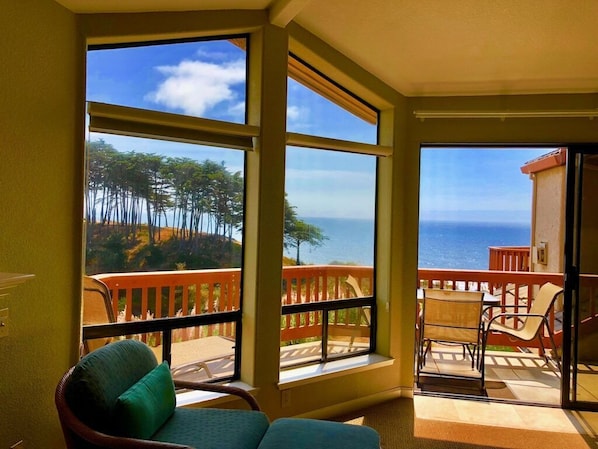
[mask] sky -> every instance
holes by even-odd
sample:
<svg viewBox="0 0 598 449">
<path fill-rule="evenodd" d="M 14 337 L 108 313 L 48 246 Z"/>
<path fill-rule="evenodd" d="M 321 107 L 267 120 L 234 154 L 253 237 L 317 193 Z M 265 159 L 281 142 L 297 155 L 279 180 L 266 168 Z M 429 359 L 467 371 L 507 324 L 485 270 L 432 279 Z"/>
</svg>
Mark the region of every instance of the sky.
<svg viewBox="0 0 598 449">
<path fill-rule="evenodd" d="M 87 100 L 242 123 L 245 116 L 246 52 L 226 40 L 112 49 L 92 50 L 88 51 Z M 525 163 L 550 149 L 426 149 L 421 152 L 420 215 L 421 220 L 530 221 L 531 181 L 519 169 Z M 375 157 L 311 149 L 287 148 L 286 192 L 299 217 L 374 218 L 375 190 Z M 294 81 L 289 79 L 288 88 L 287 131 L 368 143 L 376 143 L 376 126 L 365 122 Z M 241 151 L 105 134 L 92 133 L 89 137 L 92 141 L 101 138 L 121 151 L 134 151 L 221 162 L 232 172 L 243 170 L 243 155 Z"/>
<path fill-rule="evenodd" d="M 528 175 L 521 173 L 521 167 L 526 163 L 552 150 L 545 148 L 437 148 L 422 148 L 420 166 L 420 220 L 452 221 L 529 223 L 531 219 L 532 183 Z"/>
</svg>

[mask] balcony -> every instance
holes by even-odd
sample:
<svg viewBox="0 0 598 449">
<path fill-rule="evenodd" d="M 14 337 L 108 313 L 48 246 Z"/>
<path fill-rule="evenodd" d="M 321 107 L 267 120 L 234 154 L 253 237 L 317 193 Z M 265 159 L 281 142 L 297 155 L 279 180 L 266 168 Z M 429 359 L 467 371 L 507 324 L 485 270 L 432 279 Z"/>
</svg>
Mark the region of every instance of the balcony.
<svg viewBox="0 0 598 449">
<path fill-rule="evenodd" d="M 136 323 L 135 334 L 154 348 L 158 356 L 170 360 L 175 368 L 179 367 L 182 375 L 199 375 L 206 379 L 218 379 L 233 375 L 236 362 L 234 355 L 236 331 L 240 318 L 239 310 L 241 273 L 239 269 L 103 274 L 95 276 L 109 285 L 113 297 L 112 307 L 120 323 Z M 369 352 L 373 346 L 375 317 L 368 316 L 374 309 L 371 294 L 373 283 L 373 267 L 336 265 L 284 266 L 283 273 L 281 303 L 283 310 L 281 322 L 281 368 Z M 546 282 L 562 285 L 562 273 L 536 273 L 527 271 L 419 269 L 419 287 L 433 286 L 439 288 L 487 291 L 500 299 L 500 305 L 489 311 L 490 317 L 512 305 L 528 310 L 532 299 L 540 286 Z M 511 341 L 503 335 L 490 335 L 488 343 L 491 348 L 486 357 L 488 385 L 506 385 L 510 391 L 522 389 L 515 386 L 509 389 L 508 383 L 526 377 L 537 376 L 543 386 L 549 389 L 558 388 L 558 377 L 545 365 L 536 342 L 524 343 Z M 461 354 L 444 349 L 434 352 L 439 369 L 459 369 Z M 557 304 L 548 317 L 558 346 L 562 344 L 561 305 Z M 594 298 L 598 292 L 598 279 L 583 279 L 588 298 Z M 589 301 L 585 312 L 588 324 L 596 314 L 595 301 Z M 91 326 L 89 336 L 102 335 L 101 326 Z M 519 256 L 517 263 L 508 266 L 522 268 L 526 259 Z M 349 277 L 356 279 L 358 292 L 346 282 Z M 131 335 L 117 330 L 110 331 L 108 335 Z M 544 347 L 550 347 L 547 333 Z"/>
</svg>

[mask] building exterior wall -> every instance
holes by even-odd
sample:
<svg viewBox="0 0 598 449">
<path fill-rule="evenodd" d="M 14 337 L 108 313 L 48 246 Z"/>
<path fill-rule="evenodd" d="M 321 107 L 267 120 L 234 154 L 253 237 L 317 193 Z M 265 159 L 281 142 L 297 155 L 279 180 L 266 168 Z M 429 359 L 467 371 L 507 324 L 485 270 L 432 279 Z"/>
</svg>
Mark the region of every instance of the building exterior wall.
<svg viewBox="0 0 598 449">
<path fill-rule="evenodd" d="M 558 166 L 533 174 L 534 190 L 534 201 L 532 239 L 532 256 L 531 271 L 540 272 L 562 272 L 564 268 L 565 188 L 565 166 Z M 546 246 L 544 260 L 542 260 L 541 252 L 543 244 Z"/>
</svg>

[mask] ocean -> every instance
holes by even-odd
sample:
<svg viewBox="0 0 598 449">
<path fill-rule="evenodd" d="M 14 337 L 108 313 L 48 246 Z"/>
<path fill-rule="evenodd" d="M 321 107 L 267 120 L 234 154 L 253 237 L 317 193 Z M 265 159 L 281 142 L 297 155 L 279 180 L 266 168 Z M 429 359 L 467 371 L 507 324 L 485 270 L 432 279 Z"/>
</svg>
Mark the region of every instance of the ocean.
<svg viewBox="0 0 598 449">
<path fill-rule="evenodd" d="M 488 269 L 488 246 L 524 246 L 530 243 L 530 225 L 526 223 L 487 223 L 463 222 L 421 221 L 419 232 L 418 266 L 422 268 L 475 269 Z M 301 244 L 300 257 L 302 263 L 311 264 L 328 264 L 332 262 L 351 263 L 359 265 L 373 265 L 374 255 L 373 239 L 375 223 L 371 220 L 327 218 L 302 218 L 305 222 L 318 226 L 328 238 L 320 247 L 313 248 L 306 244 Z M 284 251 L 286 256 L 294 258 L 295 254 L 294 247 Z"/>
</svg>

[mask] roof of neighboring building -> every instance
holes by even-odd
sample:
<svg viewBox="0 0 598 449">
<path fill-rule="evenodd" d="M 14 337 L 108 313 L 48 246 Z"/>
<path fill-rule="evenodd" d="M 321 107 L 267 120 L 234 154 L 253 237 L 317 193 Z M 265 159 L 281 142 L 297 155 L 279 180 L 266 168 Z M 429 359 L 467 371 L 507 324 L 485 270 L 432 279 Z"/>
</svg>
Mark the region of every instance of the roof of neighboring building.
<svg viewBox="0 0 598 449">
<path fill-rule="evenodd" d="M 555 167 L 565 165 L 566 161 L 566 148 L 559 148 L 525 163 L 521 168 L 521 172 L 525 174 L 530 174 L 535 173 Z"/>
</svg>

